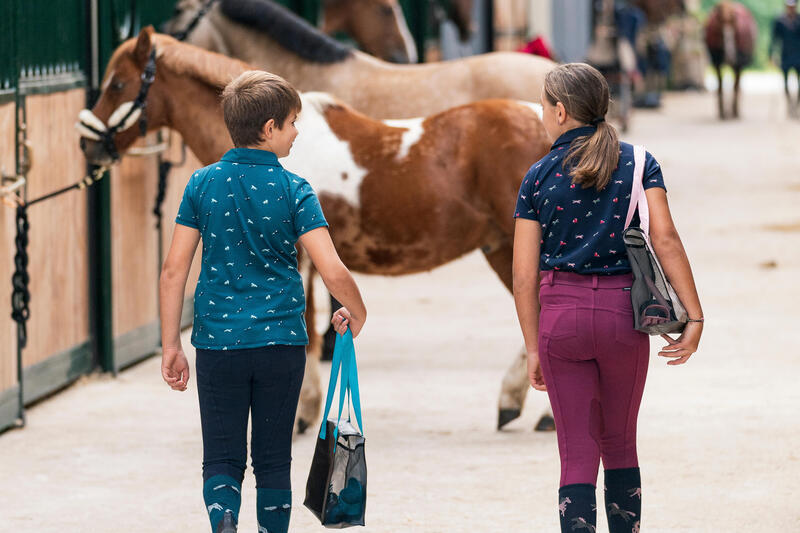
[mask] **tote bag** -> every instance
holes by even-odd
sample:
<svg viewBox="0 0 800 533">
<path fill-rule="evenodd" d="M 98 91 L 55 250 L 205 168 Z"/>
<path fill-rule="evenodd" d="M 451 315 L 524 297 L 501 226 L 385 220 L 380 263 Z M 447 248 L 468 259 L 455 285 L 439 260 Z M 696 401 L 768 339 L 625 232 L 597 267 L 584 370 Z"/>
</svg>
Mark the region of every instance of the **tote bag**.
<svg viewBox="0 0 800 533">
<path fill-rule="evenodd" d="M 338 529 L 348 527 L 365 525 L 365 514 L 367 473 L 357 369 L 352 335 L 349 328 L 343 336 L 337 334 L 323 419 L 307 483 L 304 505 L 309 508 L 325 527 Z M 338 374 L 341 369 L 341 375 L 338 416 L 328 419 Z M 349 414 L 349 406 L 351 398 L 358 429 L 354 426 Z M 341 420 L 345 399 L 348 404 L 348 416 L 346 420 Z"/>
<path fill-rule="evenodd" d="M 649 237 L 649 210 L 643 184 L 643 176 L 646 153 L 642 146 L 634 146 L 634 171 L 632 191 L 623 236 L 627 254 L 633 274 L 633 283 L 631 289 L 631 298 L 634 316 L 634 329 L 653 335 L 682 332 L 688 320 L 688 314 L 666 277 L 655 253 L 652 248 Z M 639 226 L 630 226 L 636 210 L 639 215 Z"/>
</svg>

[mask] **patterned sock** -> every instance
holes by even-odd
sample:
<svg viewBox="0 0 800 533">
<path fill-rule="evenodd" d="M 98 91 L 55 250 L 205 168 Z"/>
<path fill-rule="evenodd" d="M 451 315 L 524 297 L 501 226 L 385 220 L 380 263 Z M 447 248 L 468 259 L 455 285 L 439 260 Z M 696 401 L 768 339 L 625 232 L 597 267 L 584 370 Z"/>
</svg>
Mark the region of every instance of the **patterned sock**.
<svg viewBox="0 0 800 533">
<path fill-rule="evenodd" d="M 258 533 L 287 533 L 290 519 L 292 494 L 292 490 L 282 490 L 262 488 L 257 488 L 257 511 Z"/>
<path fill-rule="evenodd" d="M 205 503 L 209 516 L 212 533 L 216 532 L 217 525 L 221 521 L 226 510 L 231 510 L 237 523 L 241 502 L 241 484 L 232 477 L 225 475 L 214 475 L 204 482 L 203 489 L 203 495 Z"/>
<path fill-rule="evenodd" d="M 564 486 L 559 489 L 559 514 L 562 533 L 596 533 L 596 507 L 595 486 L 590 484 L 573 484 Z"/>
<path fill-rule="evenodd" d="M 638 533 L 640 529 L 641 511 L 641 481 L 639 468 L 605 470 L 605 504 L 610 533 Z"/>
</svg>

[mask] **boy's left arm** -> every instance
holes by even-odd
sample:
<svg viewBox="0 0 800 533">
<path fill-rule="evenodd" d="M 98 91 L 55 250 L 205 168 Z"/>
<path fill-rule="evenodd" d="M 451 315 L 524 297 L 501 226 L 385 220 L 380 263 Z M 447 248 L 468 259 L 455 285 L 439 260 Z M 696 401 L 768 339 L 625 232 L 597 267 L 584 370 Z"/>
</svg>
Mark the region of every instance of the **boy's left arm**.
<svg viewBox="0 0 800 533">
<path fill-rule="evenodd" d="M 175 228 L 169 252 L 163 266 L 160 281 L 160 309 L 162 344 L 162 377 L 173 390 L 186 390 L 189 377 L 189 368 L 182 346 L 180 336 L 180 324 L 186 283 L 191 265 L 201 236 L 197 229 L 178 223 Z"/>
</svg>

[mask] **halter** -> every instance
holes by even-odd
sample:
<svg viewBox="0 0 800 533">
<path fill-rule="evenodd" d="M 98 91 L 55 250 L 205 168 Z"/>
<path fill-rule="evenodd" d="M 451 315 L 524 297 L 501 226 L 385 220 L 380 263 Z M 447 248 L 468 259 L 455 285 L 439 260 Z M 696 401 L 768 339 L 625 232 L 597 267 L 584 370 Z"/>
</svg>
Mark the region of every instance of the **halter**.
<svg viewBox="0 0 800 533">
<path fill-rule="evenodd" d="M 186 27 L 181 31 L 170 34 L 179 41 L 184 41 L 210 9 L 212 5 L 216 0 L 207 0 L 201 8 L 195 15 Z"/>
<path fill-rule="evenodd" d="M 117 162 L 121 157 L 116 148 L 115 137 L 116 133 L 126 130 L 138 120 L 140 136 L 144 136 L 147 132 L 146 101 L 149 89 L 155 79 L 156 69 L 156 50 L 154 46 L 150 53 L 149 58 L 140 77 L 142 83 L 135 101 L 122 103 L 109 117 L 107 126 L 87 108 L 78 113 L 80 122 L 75 126 L 83 136 L 102 142 L 108 154 Z"/>
</svg>

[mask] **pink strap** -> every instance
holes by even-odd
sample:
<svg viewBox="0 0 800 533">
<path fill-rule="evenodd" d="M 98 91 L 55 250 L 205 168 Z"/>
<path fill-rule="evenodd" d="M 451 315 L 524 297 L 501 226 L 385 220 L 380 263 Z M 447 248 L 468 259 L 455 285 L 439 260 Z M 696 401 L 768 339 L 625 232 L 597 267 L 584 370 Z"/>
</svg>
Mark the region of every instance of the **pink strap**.
<svg viewBox="0 0 800 533">
<path fill-rule="evenodd" d="M 637 145 L 634 148 L 634 163 L 633 182 L 629 207 L 625 224 L 626 230 L 630 225 L 638 205 L 640 223 L 640 227 L 643 231 L 645 235 L 649 235 L 649 210 L 643 184 L 643 176 L 646 153 L 643 146 Z"/>
</svg>

